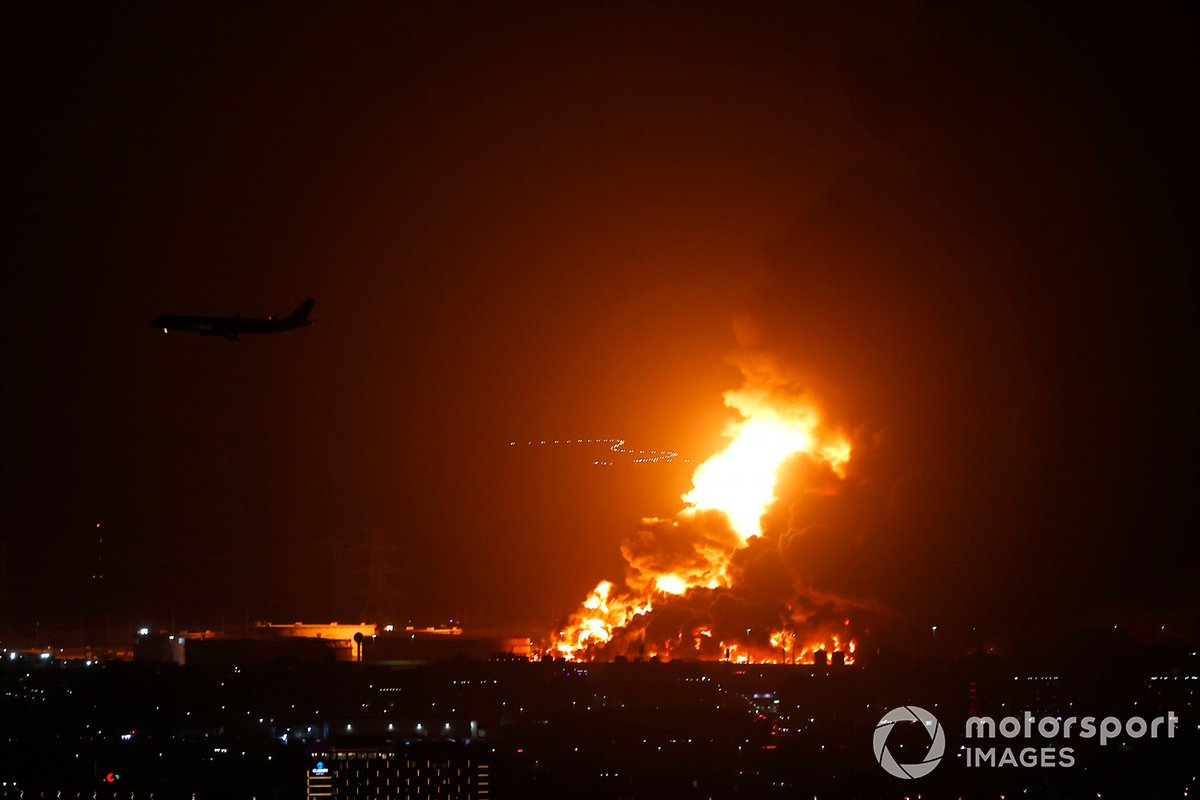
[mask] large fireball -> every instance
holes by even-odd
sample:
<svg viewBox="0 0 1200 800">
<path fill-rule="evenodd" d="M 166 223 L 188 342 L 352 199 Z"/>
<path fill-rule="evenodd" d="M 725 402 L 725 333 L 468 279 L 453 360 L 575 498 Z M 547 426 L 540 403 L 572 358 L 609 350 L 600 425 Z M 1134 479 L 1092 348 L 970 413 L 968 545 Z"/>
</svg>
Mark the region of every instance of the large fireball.
<svg viewBox="0 0 1200 800">
<path fill-rule="evenodd" d="M 775 500 L 775 485 L 779 468 L 784 461 L 795 454 L 804 453 L 826 460 L 837 472 L 849 457 L 849 444 L 840 439 L 821 444 L 818 427 L 819 418 L 813 409 L 805 405 L 777 408 L 757 395 L 743 391 L 726 393 L 726 404 L 738 411 L 742 419 L 731 424 L 725 435 L 732 440 L 724 449 L 700 465 L 693 474 L 693 489 L 684 495 L 684 501 L 695 508 L 722 510 L 729 518 L 731 526 L 743 540 L 758 535 L 760 518 Z"/>
<path fill-rule="evenodd" d="M 630 573 L 626 590 L 618 590 L 610 581 L 602 581 L 556 637 L 551 651 L 566 658 L 586 657 L 613 640 L 625 627 L 644 620 L 656 606 L 684 601 L 695 592 L 714 591 L 730 585 L 728 568 L 735 553 L 761 534 L 760 520 L 776 499 L 776 481 L 781 464 L 800 453 L 826 464 L 840 477 L 852 451 L 847 440 L 822 429 L 818 410 L 800 394 L 774 391 L 751 385 L 726 393 L 724 402 L 739 415 L 726 429 L 729 444 L 695 469 L 692 489 L 683 496 L 685 506 L 673 520 L 646 519 L 636 538 L 623 547 Z M 761 645 L 780 660 L 794 659 L 821 649 L 842 649 L 839 637 L 799 643 L 785 625 Z M 729 658 L 750 659 L 751 642 L 719 642 L 719 651 Z M 676 642 L 664 643 L 665 653 L 643 638 L 640 646 L 646 655 L 669 655 Z M 726 532 L 714 536 L 713 526 L 703 521 L 705 512 L 718 512 L 728 519 L 728 529 L 718 516 L 715 527 Z M 687 637 L 699 652 L 711 633 Z"/>
</svg>

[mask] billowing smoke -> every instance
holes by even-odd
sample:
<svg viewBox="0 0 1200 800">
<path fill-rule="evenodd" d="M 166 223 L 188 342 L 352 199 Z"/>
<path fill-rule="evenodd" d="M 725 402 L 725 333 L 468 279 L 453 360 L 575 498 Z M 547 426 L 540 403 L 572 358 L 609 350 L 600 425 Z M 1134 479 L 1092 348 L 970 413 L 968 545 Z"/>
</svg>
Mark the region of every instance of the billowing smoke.
<svg viewBox="0 0 1200 800">
<path fill-rule="evenodd" d="M 700 511 L 693 513 L 681 513 L 673 519 L 644 518 L 637 530 L 623 541 L 621 551 L 628 565 L 626 580 L 631 589 L 644 592 L 656 589 L 678 595 L 685 586 L 719 586 L 732 556 L 741 545 L 740 537 L 731 529 L 727 516 L 717 511 Z"/>
<path fill-rule="evenodd" d="M 857 443 L 825 425 L 813 389 L 800 379 L 787 374 L 774 360 L 760 353 L 742 358 L 743 386 L 725 397 L 738 416 L 729 429 L 730 446 L 697 468 L 695 488 L 685 496 L 689 503 L 671 519 L 647 518 L 621 543 L 627 571 L 620 585 L 605 580 L 558 632 L 551 655 L 588 659 L 629 658 L 689 658 L 810 663 L 822 650 L 850 661 L 879 606 L 869 595 L 838 576 L 855 570 L 853 544 L 870 509 L 859 515 L 844 497 L 862 500 L 870 493 L 854 468 Z M 735 524 L 760 503 L 760 496 L 768 497 L 760 525 L 749 531 Z M 705 490 L 704 473 L 721 475 L 721 485 Z"/>
</svg>

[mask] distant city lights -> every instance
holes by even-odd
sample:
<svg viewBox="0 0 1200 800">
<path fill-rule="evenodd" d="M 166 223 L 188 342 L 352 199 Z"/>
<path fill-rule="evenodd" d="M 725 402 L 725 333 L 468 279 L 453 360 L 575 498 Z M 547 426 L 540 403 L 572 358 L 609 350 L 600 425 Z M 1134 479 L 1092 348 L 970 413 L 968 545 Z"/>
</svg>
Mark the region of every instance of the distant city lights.
<svg viewBox="0 0 1200 800">
<path fill-rule="evenodd" d="M 665 449 L 634 449 L 625 447 L 627 440 L 617 437 L 601 437 L 553 440 L 529 440 L 522 445 L 517 441 L 509 441 L 509 447 L 523 446 L 528 447 L 590 445 L 607 445 L 606 450 L 622 456 L 635 456 L 627 461 L 634 464 L 653 463 L 672 463 L 678 459 L 685 463 L 691 463 L 689 458 L 681 458 L 678 452 Z M 606 458 L 593 459 L 592 464 L 596 466 L 615 466 L 617 462 Z"/>
</svg>

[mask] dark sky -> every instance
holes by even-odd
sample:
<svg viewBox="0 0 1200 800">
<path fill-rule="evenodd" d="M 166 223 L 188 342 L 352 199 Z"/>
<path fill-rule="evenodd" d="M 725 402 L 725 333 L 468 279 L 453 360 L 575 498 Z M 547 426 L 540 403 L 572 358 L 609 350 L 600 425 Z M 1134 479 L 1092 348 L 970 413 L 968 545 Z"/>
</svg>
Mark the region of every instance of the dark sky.
<svg viewBox="0 0 1200 800">
<path fill-rule="evenodd" d="M 218 618 L 320 619 L 357 617 L 370 530 L 396 544 L 404 613 L 419 623 L 458 617 L 477 627 L 548 627 L 602 577 L 620 575 L 619 543 L 643 515 L 675 512 L 690 466 L 596 469 L 570 451 L 511 451 L 509 440 L 615 435 L 703 459 L 721 444 L 722 392 L 741 380 L 728 358 L 746 347 L 771 354 L 819 387 L 838 423 L 876 443 L 863 469 L 910 521 L 868 528 L 892 537 L 828 579 L 834 585 L 901 565 L 921 588 L 881 587 L 897 611 L 1021 626 L 1034 615 L 1194 621 L 1197 596 L 1197 295 L 1191 197 L 1195 182 L 1196 10 L 1182 5 L 1076 10 L 1005 4 L 983 12 L 945 7 L 661 4 L 581 9 L 465 4 L 33 7 L 3 11 L 8 220 L 1 284 L 2 515 L 9 625 L 72 626 L 100 606 L 119 619 L 215 625 Z M 313 328 L 235 343 L 150 329 L 159 313 L 278 315 L 316 297 Z M 104 523 L 107 590 L 91 592 L 97 522 Z"/>
</svg>

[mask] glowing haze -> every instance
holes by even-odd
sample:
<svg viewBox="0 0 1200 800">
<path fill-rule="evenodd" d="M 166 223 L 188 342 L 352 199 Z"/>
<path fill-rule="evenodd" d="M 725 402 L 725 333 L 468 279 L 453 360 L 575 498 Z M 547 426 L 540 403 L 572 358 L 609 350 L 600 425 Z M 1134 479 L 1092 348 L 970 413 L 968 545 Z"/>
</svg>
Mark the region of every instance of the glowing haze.
<svg viewBox="0 0 1200 800">
<path fill-rule="evenodd" d="M 803 456 L 824 467 L 840 481 L 852 453 L 848 439 L 824 429 L 817 409 L 803 392 L 779 390 L 788 383 L 769 372 L 743 369 L 746 385 L 724 395 L 725 404 L 738 414 L 724 432 L 730 443 L 695 469 L 692 489 L 682 496 L 685 506 L 670 520 L 648 518 L 621 546 L 627 565 L 624 589 L 603 579 L 553 639 L 551 655 L 573 659 L 587 659 L 631 654 L 649 657 L 705 657 L 744 661 L 799 662 L 812 659 L 816 651 L 841 652 L 848 663 L 853 661 L 854 643 L 843 628 L 816 633 L 805 614 L 806 605 L 786 597 L 763 618 L 769 620 L 757 628 L 725 625 L 726 630 L 715 630 L 713 610 L 724 594 L 734 598 L 750 587 L 739 587 L 733 561 L 763 532 L 760 521 L 776 500 L 778 474 L 784 462 Z M 672 622 L 654 625 L 655 616 Z"/>
</svg>

